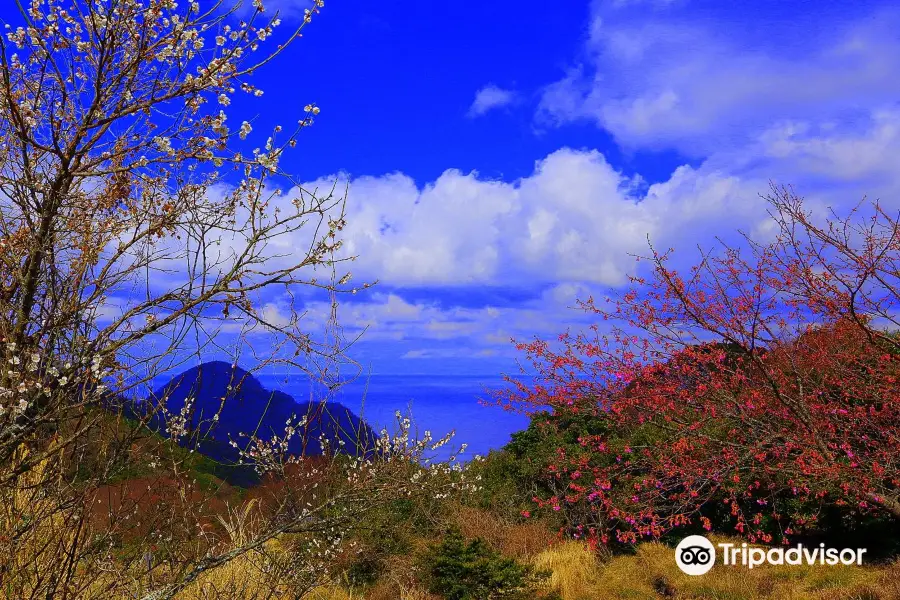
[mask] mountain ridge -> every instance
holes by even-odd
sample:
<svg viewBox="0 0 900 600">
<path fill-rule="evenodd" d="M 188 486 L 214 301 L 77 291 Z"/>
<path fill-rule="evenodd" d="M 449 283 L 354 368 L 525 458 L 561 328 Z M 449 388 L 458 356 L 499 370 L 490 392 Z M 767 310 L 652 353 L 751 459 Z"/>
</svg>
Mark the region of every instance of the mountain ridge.
<svg viewBox="0 0 900 600">
<path fill-rule="evenodd" d="M 182 444 L 195 444 L 198 452 L 224 464 L 238 467 L 245 463 L 238 448 L 245 449 L 253 436 L 262 442 L 285 437 L 285 429 L 292 426 L 295 431 L 284 449 L 286 455 L 303 456 L 320 456 L 324 453 L 320 438 L 324 438 L 330 448 L 345 454 L 368 454 L 374 451 L 375 433 L 367 423 L 339 401 L 299 401 L 283 391 L 267 389 L 252 373 L 236 365 L 222 361 L 209 361 L 187 369 L 160 386 L 145 400 L 143 410 L 154 412 L 149 420 L 151 428 L 167 436 L 167 422 L 156 408 L 163 406 L 170 415 L 178 416 L 184 411 L 187 435 L 182 436 Z M 192 401 L 184 408 L 189 397 Z"/>
</svg>

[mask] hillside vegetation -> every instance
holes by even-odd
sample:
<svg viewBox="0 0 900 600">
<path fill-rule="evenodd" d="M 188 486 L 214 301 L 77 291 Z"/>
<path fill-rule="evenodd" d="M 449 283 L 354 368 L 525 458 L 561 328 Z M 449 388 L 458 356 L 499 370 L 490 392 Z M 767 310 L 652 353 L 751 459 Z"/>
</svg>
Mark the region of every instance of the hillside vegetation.
<svg viewBox="0 0 900 600">
<path fill-rule="evenodd" d="M 348 372 L 362 373 L 340 319 L 340 300 L 372 286 L 353 281 L 348 248 L 346 199 L 334 185 L 305 189 L 281 164 L 320 112 L 310 103 L 263 133 L 248 104 L 263 95 L 252 75 L 275 62 L 319 13 L 324 0 L 308 1 L 297 27 L 281 35 L 281 19 L 263 1 L 33 0 L 16 3 L 18 24 L 6 24 L 0 52 L 0 597 L 6 600 L 502 600 L 583 600 L 630 598 L 900 600 L 900 220 L 876 201 L 861 203 L 846 214 L 815 212 L 788 188 L 771 187 L 766 238 L 705 250 L 694 267 L 674 268 L 671 253 L 649 248 L 624 286 L 578 304 L 593 323 L 584 330 L 515 344 L 530 364 L 532 379 L 510 377 L 495 402 L 531 415 L 530 426 L 489 457 L 462 464 L 463 440 L 413 435 L 412 419 L 397 413 L 397 427 L 376 432 L 331 396 Z M 715 567 L 710 574 L 690 578 L 677 569 L 673 545 L 689 533 L 771 548 L 806 543 L 867 548 L 867 563 L 857 566 Z M 263 387 L 253 372 L 303 373 L 323 392 L 306 403 Z M 232 102 L 250 121 L 228 116 Z M 376 320 L 357 309 L 357 323 Z"/>
</svg>

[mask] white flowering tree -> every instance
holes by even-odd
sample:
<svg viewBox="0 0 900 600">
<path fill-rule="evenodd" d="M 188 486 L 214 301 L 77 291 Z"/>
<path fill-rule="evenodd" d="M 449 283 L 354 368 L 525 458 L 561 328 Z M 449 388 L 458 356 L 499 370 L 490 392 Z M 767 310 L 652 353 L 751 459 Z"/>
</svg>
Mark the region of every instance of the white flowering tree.
<svg viewBox="0 0 900 600">
<path fill-rule="evenodd" d="M 279 19 L 256 0 L 245 9 L 218 1 L 177 3 L 172 0 L 33 0 L 0 39 L 0 506 L 0 589 L 15 598 L 177 597 L 236 560 L 264 561 L 262 572 L 281 574 L 252 597 L 271 597 L 287 581 L 299 589 L 328 571 L 320 566 L 343 541 L 345 530 L 380 501 L 424 490 L 426 479 L 441 487 L 459 485 L 451 474 L 415 466 L 424 446 L 408 443 L 378 459 L 336 459 L 304 472 L 299 481 L 312 481 L 339 468 L 342 484 L 298 502 L 289 495 L 267 508 L 227 506 L 227 515 L 241 515 L 239 528 L 210 526 L 207 510 L 222 490 L 203 491 L 183 479 L 184 467 L 140 426 L 109 419 L 112 400 L 229 333 L 240 342 L 249 331 L 265 330 L 273 349 L 257 363 L 277 360 L 299 368 L 341 360 L 343 346 L 317 342 L 301 328 L 298 312 L 288 305 L 289 318 L 273 318 L 258 306 L 261 295 L 277 288 L 290 299 L 300 286 L 322 290 L 334 302 L 337 294 L 354 291 L 335 254 L 345 220 L 341 196 L 302 189 L 278 166 L 320 110 L 312 104 L 300 109 L 296 126 L 274 128 L 261 148 L 253 149 L 253 125 L 229 121 L 226 110 L 235 95 L 262 96 L 249 77 L 286 48 L 324 4 L 314 0 L 298 28 L 278 36 Z M 141 480 L 146 490 L 127 490 L 109 501 L 117 477 L 142 460 L 152 467 L 168 459 L 166 476 Z M 257 448 L 265 471 L 284 473 L 282 452 Z M 292 541 L 273 550 L 271 545 L 288 534 Z"/>
</svg>

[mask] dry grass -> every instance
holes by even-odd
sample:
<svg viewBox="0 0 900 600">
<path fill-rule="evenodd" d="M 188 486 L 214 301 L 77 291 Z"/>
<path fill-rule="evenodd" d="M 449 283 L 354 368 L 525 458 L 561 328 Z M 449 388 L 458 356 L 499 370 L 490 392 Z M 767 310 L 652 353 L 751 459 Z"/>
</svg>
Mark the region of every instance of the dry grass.
<svg viewBox="0 0 900 600">
<path fill-rule="evenodd" d="M 511 524 L 487 511 L 472 507 L 458 506 L 453 512 L 453 521 L 465 538 L 481 537 L 487 544 L 506 555 L 518 559 L 527 559 L 535 556 L 545 550 L 556 538 L 546 527 L 539 523 Z"/>
<path fill-rule="evenodd" d="M 181 592 L 177 597 L 184 600 L 224 600 L 234 598 L 248 599 L 267 598 L 278 600 L 291 598 L 288 585 L 280 585 L 265 574 L 265 559 L 257 553 L 250 552 L 233 560 L 218 568 L 206 572 L 190 586 Z"/>
<path fill-rule="evenodd" d="M 686 576 L 676 567 L 672 549 L 656 542 L 641 545 L 634 556 L 620 556 L 600 562 L 586 545 L 576 542 L 566 542 L 551 546 L 533 557 L 535 567 L 552 572 L 548 587 L 566 600 L 611 600 L 671 598 L 689 600 L 900 600 L 900 562 L 881 567 L 831 566 L 764 566 L 752 570 L 718 565 L 709 574 L 699 577 Z M 384 578 L 366 590 L 351 590 L 335 585 L 322 586 L 303 597 L 312 600 L 441 600 L 418 587 L 409 569 L 412 564 L 399 558 L 389 564 Z M 253 598 L 260 591 L 253 576 L 256 568 L 249 556 L 215 572 L 214 579 L 207 579 L 179 597 L 193 600 L 227 598 Z M 285 588 L 285 595 L 270 596 L 278 599 L 292 597 Z"/>
<path fill-rule="evenodd" d="M 309 595 L 309 600 L 358 600 L 364 597 L 362 596 L 354 596 L 352 592 L 338 586 L 324 586 L 313 590 Z"/>
<path fill-rule="evenodd" d="M 384 580 L 364 592 L 357 592 L 336 586 L 325 586 L 314 590 L 304 599 L 313 600 L 442 600 L 442 599 L 416 587 L 399 585 L 394 582 Z"/>
<path fill-rule="evenodd" d="M 558 592 L 566 600 L 594 600 L 599 588 L 600 566 L 593 552 L 585 545 L 575 542 L 568 542 L 555 545 L 545 550 L 536 556 L 534 560 L 535 567 L 541 570 L 549 570 L 552 574 L 549 581 L 549 585 L 551 589 Z"/>
<path fill-rule="evenodd" d="M 403 585 L 393 582 L 383 580 L 365 592 L 364 600 L 441 600 L 440 597 L 433 595 L 413 585 Z"/>
<path fill-rule="evenodd" d="M 580 544 L 570 542 L 546 550 L 535 558 L 536 566 L 553 570 L 551 585 L 566 600 L 609 600 L 670 598 L 698 600 L 702 599 L 727 600 L 900 600 L 900 562 L 884 567 L 830 566 L 764 566 L 752 570 L 718 565 L 706 576 L 694 577 L 683 574 L 676 566 L 672 549 L 657 543 L 642 544 L 634 556 L 620 556 L 603 563 L 596 561 L 587 548 Z"/>
<path fill-rule="evenodd" d="M 453 519 L 466 536 L 482 538 L 507 555 L 533 563 L 537 569 L 551 571 L 548 589 L 559 593 L 563 600 L 610 600 L 671 598 L 681 600 L 900 600 L 900 561 L 887 566 L 764 566 L 753 569 L 717 565 L 709 574 L 699 577 L 684 575 L 676 566 L 672 549 L 658 543 L 641 544 L 635 555 L 600 560 L 586 545 L 576 542 L 549 544 L 555 537 L 537 524 L 509 524 L 498 520 L 484 510 L 459 507 Z M 183 600 L 284 600 L 298 598 L 293 582 L 266 568 L 273 556 L 284 553 L 283 540 L 273 540 L 258 551 L 252 551 L 219 568 L 207 572 L 177 596 Z M 417 578 L 415 556 L 429 540 L 417 538 L 410 556 L 387 557 L 383 578 L 366 590 L 352 590 L 335 584 L 323 585 L 302 596 L 306 600 L 441 600 L 423 590 Z M 222 516 L 220 525 L 235 546 L 246 542 L 254 529 L 254 510 L 258 503 L 252 501 Z M 48 520 L 51 530 L 37 532 L 50 538 L 62 536 L 64 528 Z M 11 498 L 16 505 L 28 501 L 34 510 L 36 498 Z M 122 582 L 124 587 L 133 587 L 139 582 Z M 88 593 L 84 597 L 114 597 Z M 110 590 L 109 582 L 104 582 L 103 589 Z M 713 537 L 714 544 L 726 539 Z"/>
</svg>

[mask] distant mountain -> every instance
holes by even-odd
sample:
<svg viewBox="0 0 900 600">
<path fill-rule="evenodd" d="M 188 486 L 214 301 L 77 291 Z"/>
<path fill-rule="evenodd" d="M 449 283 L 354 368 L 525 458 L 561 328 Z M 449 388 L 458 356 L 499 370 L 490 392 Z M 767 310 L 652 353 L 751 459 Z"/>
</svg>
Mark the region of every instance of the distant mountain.
<svg viewBox="0 0 900 600">
<path fill-rule="evenodd" d="M 366 423 L 342 404 L 335 402 L 297 402 L 288 394 L 267 389 L 247 371 L 222 361 L 212 361 L 186 370 L 155 391 L 144 406 L 144 410 L 157 406 L 163 399 L 169 414 L 179 415 L 189 397 L 193 399 L 188 412 L 192 440 L 198 444 L 198 451 L 218 461 L 228 464 L 236 464 L 240 457 L 238 451 L 228 443 L 233 439 L 242 449 L 254 433 L 260 440 L 270 440 L 273 436 L 284 437 L 288 421 L 298 429 L 288 443 L 287 452 L 294 455 L 317 456 L 323 454 L 319 438 L 324 434 L 329 446 L 344 453 L 357 454 L 372 452 L 376 435 Z M 164 421 L 157 416 L 150 424 L 155 430 L 164 431 Z M 298 426 L 304 416 L 306 424 Z"/>
</svg>

